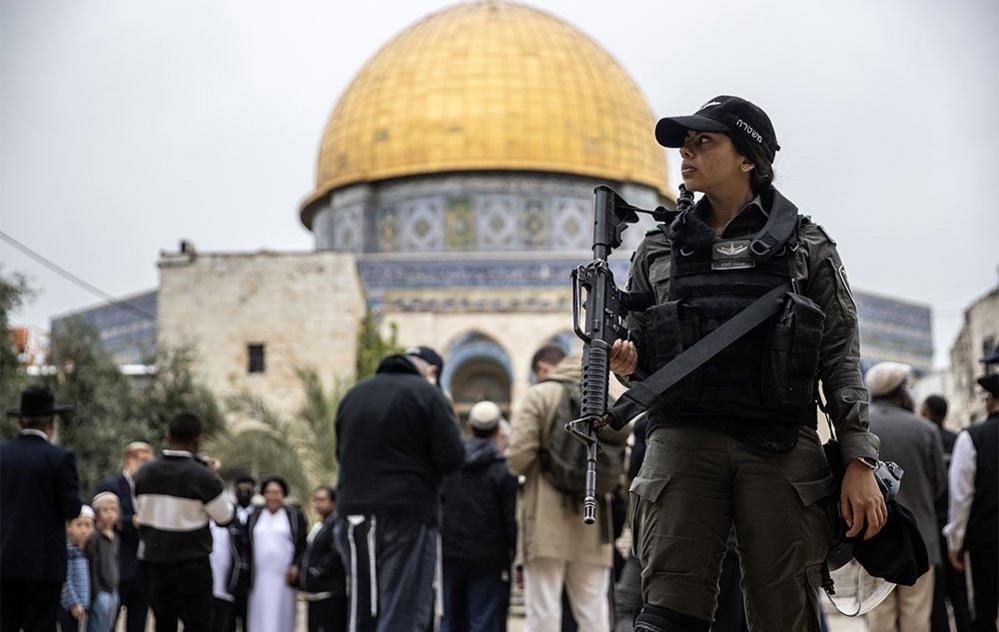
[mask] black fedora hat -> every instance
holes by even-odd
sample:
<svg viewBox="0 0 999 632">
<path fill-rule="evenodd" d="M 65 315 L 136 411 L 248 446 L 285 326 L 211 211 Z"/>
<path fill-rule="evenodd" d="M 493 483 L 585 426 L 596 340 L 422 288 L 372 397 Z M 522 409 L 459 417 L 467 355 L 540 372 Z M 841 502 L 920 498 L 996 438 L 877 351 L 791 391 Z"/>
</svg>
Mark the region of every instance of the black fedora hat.
<svg viewBox="0 0 999 632">
<path fill-rule="evenodd" d="M 38 386 L 25 389 L 21 395 L 20 407 L 16 409 L 10 409 L 6 411 L 7 416 L 18 417 L 43 417 L 73 410 L 71 406 L 55 403 L 53 394 L 48 388 Z"/>
</svg>

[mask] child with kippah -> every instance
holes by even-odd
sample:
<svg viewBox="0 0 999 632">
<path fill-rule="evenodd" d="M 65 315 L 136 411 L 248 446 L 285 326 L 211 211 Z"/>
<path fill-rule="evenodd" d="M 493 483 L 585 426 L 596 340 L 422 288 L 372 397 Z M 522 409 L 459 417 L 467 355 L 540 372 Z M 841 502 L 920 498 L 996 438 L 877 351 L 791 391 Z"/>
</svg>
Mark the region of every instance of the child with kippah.
<svg viewBox="0 0 999 632">
<path fill-rule="evenodd" d="M 118 497 L 113 492 L 102 492 L 95 496 L 92 503 L 96 516 L 96 531 L 87 543 L 86 550 L 90 568 L 92 601 L 87 624 L 87 632 L 112 632 L 119 603 L 118 587 L 119 581 L 119 543 L 115 529 L 120 517 L 120 505 Z"/>
<path fill-rule="evenodd" d="M 61 609 L 59 620 L 62 632 L 77 632 L 90 606 L 90 574 L 89 565 L 83 549 L 93 533 L 95 513 L 90 506 L 83 505 L 79 516 L 67 523 L 67 575 L 63 585 L 60 603 Z"/>
</svg>

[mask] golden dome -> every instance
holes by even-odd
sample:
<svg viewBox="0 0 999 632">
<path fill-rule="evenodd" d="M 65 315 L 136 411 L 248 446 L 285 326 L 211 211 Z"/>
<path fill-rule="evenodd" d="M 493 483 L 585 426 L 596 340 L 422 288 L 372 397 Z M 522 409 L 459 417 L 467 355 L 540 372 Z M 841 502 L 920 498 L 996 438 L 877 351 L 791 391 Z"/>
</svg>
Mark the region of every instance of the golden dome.
<svg viewBox="0 0 999 632">
<path fill-rule="evenodd" d="M 475 170 L 524 170 L 578 174 L 609 180 L 639 183 L 666 193 L 665 153 L 653 137 L 655 119 L 641 92 L 626 72 L 598 43 L 569 24 L 543 11 L 507 2 L 490 0 L 458 5 L 427 16 L 392 39 L 367 62 L 342 95 L 325 126 L 319 153 L 316 190 L 303 203 L 303 220 L 312 223 L 308 207 L 330 191 L 349 184 L 417 174 Z"/>
</svg>

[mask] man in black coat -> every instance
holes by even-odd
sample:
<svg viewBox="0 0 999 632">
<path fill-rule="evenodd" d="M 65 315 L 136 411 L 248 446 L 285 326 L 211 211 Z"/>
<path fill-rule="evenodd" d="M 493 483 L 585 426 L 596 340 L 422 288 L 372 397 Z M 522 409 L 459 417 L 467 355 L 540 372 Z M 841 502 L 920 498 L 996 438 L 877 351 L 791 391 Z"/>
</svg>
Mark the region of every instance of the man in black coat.
<svg viewBox="0 0 999 632">
<path fill-rule="evenodd" d="M 80 514 L 81 504 L 75 456 L 72 451 L 51 444 L 56 415 L 71 408 L 54 404 L 53 394 L 48 389 L 37 387 L 22 392 L 20 409 L 7 411 L 7 415 L 20 417 L 21 436 L 0 445 L 0 631 L 35 630 L 54 631 L 57 621 L 61 588 L 66 575 L 66 523 Z"/>
<path fill-rule="evenodd" d="M 126 610 L 126 632 L 145 632 L 150 600 L 149 583 L 146 568 L 138 563 L 137 552 L 140 541 L 133 500 L 134 492 L 133 476 L 143 464 L 152 459 L 154 455 L 152 448 L 149 444 L 136 441 L 125 447 L 123 458 L 123 470 L 119 475 L 107 478 L 99 482 L 95 488 L 94 495 L 109 491 L 118 497 L 121 510 L 121 516 L 116 529 L 119 536 L 119 587 L 120 607 Z"/>
<path fill-rule="evenodd" d="M 956 626 L 958 632 L 967 632 L 970 628 L 970 617 L 967 598 L 966 581 L 964 574 L 953 568 L 947 561 L 948 553 L 946 539 L 940 538 L 942 563 L 935 567 L 934 599 L 931 620 L 931 632 L 950 632 L 949 616 L 946 603 L 950 601 Z M 920 409 L 920 416 L 935 424 L 941 439 L 943 449 L 944 467 L 949 469 L 957 434 L 944 427 L 948 409 L 948 401 L 940 395 L 932 394 L 925 399 Z M 937 501 L 936 510 L 939 530 L 942 531 L 947 522 L 949 497 L 946 493 Z"/>
<path fill-rule="evenodd" d="M 495 403 L 484 401 L 476 404 L 470 411 L 469 424 L 473 437 L 465 442 L 465 462 L 461 469 L 447 478 L 444 485 L 442 540 L 443 551 L 444 617 L 441 632 L 492 632 L 506 629 L 506 608 L 511 568 L 516 545 L 517 528 L 515 511 L 518 481 L 508 470 L 505 457 L 494 442 L 502 420 L 501 411 Z"/>
<path fill-rule="evenodd" d="M 413 349 L 414 356 L 394 355 L 383 358 L 374 377 L 364 380 L 347 392 L 340 405 L 335 422 L 339 467 L 337 519 L 334 528 L 335 542 L 351 575 L 351 618 L 358 630 L 423 631 L 431 621 L 438 538 L 439 494 L 442 477 L 460 467 L 465 457 L 451 405 L 436 383 L 444 361 L 428 347 Z"/>
<path fill-rule="evenodd" d="M 299 585 L 308 603 L 308 632 L 346 632 L 348 628 L 348 606 L 346 588 L 346 573 L 343 562 L 335 548 L 333 540 L 334 513 L 336 505 L 336 494 L 334 488 L 324 485 L 313 491 L 313 507 L 321 519 L 313 526 L 307 537 L 307 546 L 302 559 Z"/>
</svg>

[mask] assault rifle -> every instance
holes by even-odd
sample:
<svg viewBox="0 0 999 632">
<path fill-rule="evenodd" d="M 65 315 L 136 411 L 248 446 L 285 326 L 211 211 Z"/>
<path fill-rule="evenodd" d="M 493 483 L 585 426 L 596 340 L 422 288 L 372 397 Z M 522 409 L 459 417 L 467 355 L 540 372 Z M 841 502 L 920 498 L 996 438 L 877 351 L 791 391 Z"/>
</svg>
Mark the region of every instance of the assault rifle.
<svg viewBox="0 0 999 632">
<path fill-rule="evenodd" d="M 608 261 L 609 255 L 622 244 L 622 234 L 629 225 L 637 222 L 639 213 L 648 214 L 660 222 L 668 219 L 666 209 L 644 210 L 629 204 L 609 187 L 601 185 L 595 189 L 595 205 L 593 259 L 590 263 L 578 266 L 571 273 L 572 287 L 573 329 L 583 343 L 581 390 L 581 417 L 565 424 L 566 431 L 587 445 L 587 465 L 582 518 L 587 525 L 595 522 L 597 501 L 596 494 L 597 458 L 600 447 L 596 429 L 602 426 L 607 409 L 610 349 L 617 339 L 628 339 L 629 333 L 624 321 L 629 311 L 637 311 L 652 306 L 653 298 L 648 295 L 628 294 L 616 286 Z M 692 204 L 692 196 L 681 184 L 679 204 Z"/>
</svg>

